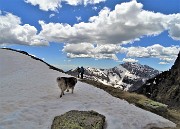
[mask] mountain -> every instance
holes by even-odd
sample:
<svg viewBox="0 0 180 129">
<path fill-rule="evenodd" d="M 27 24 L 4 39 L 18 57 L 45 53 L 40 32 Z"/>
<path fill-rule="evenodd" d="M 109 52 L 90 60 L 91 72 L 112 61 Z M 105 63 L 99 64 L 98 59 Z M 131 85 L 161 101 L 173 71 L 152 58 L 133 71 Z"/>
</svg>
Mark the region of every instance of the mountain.
<svg viewBox="0 0 180 129">
<path fill-rule="evenodd" d="M 85 78 L 86 78 L 103 83 L 104 84 L 120 88 L 125 90 L 129 90 L 131 91 L 135 90 L 140 86 L 144 84 L 146 80 L 151 78 L 160 73 L 159 72 L 159 71 L 152 68 L 146 65 L 142 65 L 138 63 L 123 63 L 125 64 L 121 64 L 118 66 L 113 68 L 107 69 L 103 69 L 91 68 L 89 67 L 85 69 Z M 67 73 L 74 76 L 77 76 L 77 71 L 75 70 L 71 70 L 67 72 Z"/>
<path fill-rule="evenodd" d="M 57 85 L 56 80 L 57 76 L 68 76 L 68 75 L 58 71 L 50 69 L 48 65 L 38 60 L 33 59 L 29 56 L 13 51 L 8 50 L 0 49 L 0 117 L 0 129 L 49 129 L 51 126 L 54 117 L 63 114 L 68 111 L 73 110 L 88 111 L 93 110 L 98 112 L 102 114 L 106 117 L 107 129 L 140 129 L 156 127 L 162 128 L 165 127 L 175 127 L 175 124 L 164 118 L 150 112 L 141 109 L 131 104 L 126 101 L 113 97 L 108 93 L 100 89 L 96 88 L 91 85 L 78 81 L 77 85 L 76 83 L 74 94 L 68 93 L 66 92 L 64 97 L 59 99 L 60 91 Z"/>
<path fill-rule="evenodd" d="M 176 107 L 180 107 L 180 53 L 179 53 L 177 58 L 174 64 L 170 70 L 168 71 L 163 72 L 160 74 L 151 79 L 150 79 L 141 87 L 135 92 L 142 94 L 143 94 L 149 97 L 154 100 L 164 103 L 170 106 Z"/>
<path fill-rule="evenodd" d="M 151 67 L 147 65 L 142 65 L 138 63 L 128 63 L 128 62 L 121 65 L 133 74 L 143 78 L 151 78 L 159 74 L 159 71 L 154 69 Z"/>
</svg>

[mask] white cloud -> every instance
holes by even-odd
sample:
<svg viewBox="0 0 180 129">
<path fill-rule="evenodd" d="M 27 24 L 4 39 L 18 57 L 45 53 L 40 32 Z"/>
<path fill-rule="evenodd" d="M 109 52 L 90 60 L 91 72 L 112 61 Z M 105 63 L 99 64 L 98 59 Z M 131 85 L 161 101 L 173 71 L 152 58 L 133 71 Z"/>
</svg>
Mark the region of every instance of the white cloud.
<svg viewBox="0 0 180 129">
<path fill-rule="evenodd" d="M 177 23 L 170 25 L 169 33 L 170 37 L 171 37 L 175 40 L 180 40 L 180 22 L 179 23 Z M 180 20 L 180 19 L 179 17 L 179 22 Z M 179 16 L 180 17 L 180 14 Z"/>
<path fill-rule="evenodd" d="M 94 49 L 94 45 L 89 43 L 82 43 L 78 44 L 69 44 L 65 45 L 63 51 L 68 53 L 72 53 L 77 55 L 84 54 L 91 54 Z"/>
<path fill-rule="evenodd" d="M 78 44 L 66 44 L 64 47 L 63 52 L 67 53 L 67 57 L 72 58 L 81 58 L 79 57 L 86 58 L 105 59 L 112 59 L 118 61 L 117 54 L 119 53 L 125 54 L 127 58 L 125 58 L 121 61 L 126 62 L 137 62 L 139 61 L 134 58 L 156 58 L 163 62 L 169 63 L 174 61 L 177 57 L 178 54 L 180 50 L 180 46 L 173 46 L 165 47 L 159 44 L 155 44 L 151 46 L 143 47 L 127 47 L 127 48 L 117 45 L 112 44 L 102 45 L 94 45 L 90 43 L 80 43 Z"/>
<path fill-rule="evenodd" d="M 123 58 L 122 62 L 123 61 L 124 62 L 128 62 L 133 63 L 138 62 L 138 60 L 130 58 Z"/>
<path fill-rule="evenodd" d="M 56 15 L 54 14 L 50 14 L 49 17 L 50 18 L 54 17 Z"/>
<path fill-rule="evenodd" d="M 80 5 L 84 3 L 82 2 L 85 0 L 61 0 L 64 1 L 68 4 L 74 6 Z"/>
<path fill-rule="evenodd" d="M 62 2 L 64 2 L 70 5 L 75 6 L 79 5 L 83 5 L 87 6 L 89 4 L 94 4 L 92 5 L 96 4 L 107 1 L 105 0 L 62 0 Z"/>
<path fill-rule="evenodd" d="M 84 5 L 91 4 L 97 4 L 101 2 L 105 2 L 107 0 L 84 0 Z"/>
<path fill-rule="evenodd" d="M 50 11 L 48 10 L 53 11 L 57 11 L 57 9 L 61 7 L 61 0 L 25 0 L 26 3 L 29 3 L 35 6 L 38 5 L 41 10 L 46 11 Z"/>
<path fill-rule="evenodd" d="M 77 22 L 80 22 L 82 20 L 81 16 L 77 17 L 79 16 L 76 17 Z"/>
<path fill-rule="evenodd" d="M 96 11 L 96 10 L 99 8 L 95 6 L 93 7 L 91 8 Z"/>
<path fill-rule="evenodd" d="M 0 15 L 0 44 L 15 44 L 32 45 L 47 45 L 48 43 L 48 42 L 42 39 L 41 36 L 37 35 L 37 29 L 35 27 L 28 24 L 21 25 L 21 19 L 18 17 L 10 13 L 6 13 L 5 15 Z"/>
<path fill-rule="evenodd" d="M 72 58 L 87 58 L 104 59 L 109 59 L 118 60 L 117 55 L 116 57 L 116 52 L 120 51 L 121 48 L 115 45 L 109 44 L 111 45 L 98 45 L 96 46 L 92 44 L 88 43 L 81 43 L 77 44 L 68 44 L 64 46 L 63 52 L 66 52 L 67 53 L 67 57 Z"/>
<path fill-rule="evenodd" d="M 100 44 L 124 44 L 131 43 L 145 36 L 156 36 L 164 31 L 168 30 L 170 36 L 174 39 L 178 40 L 180 37 L 179 33 L 180 33 L 179 25 L 180 23 L 180 14 L 165 15 L 165 14 L 150 12 L 142 9 L 143 5 L 141 3 L 137 3 L 135 0 L 130 2 L 119 4 L 115 6 L 115 10 L 111 11 L 107 8 L 105 8 L 100 11 L 98 16 L 94 16 L 89 18 L 89 22 L 85 23 L 86 22 L 81 22 L 77 24 L 72 25 L 59 23 L 50 23 L 46 24 L 46 23 L 42 21 L 38 21 L 42 27 L 42 31 L 39 34 L 44 37 L 49 41 L 53 41 L 63 43 L 81 43 L 86 42 Z"/>
<path fill-rule="evenodd" d="M 178 54 L 180 50 L 180 46 L 175 46 L 165 47 L 159 44 L 154 44 L 154 45 L 146 47 L 133 47 L 125 48 L 127 52 L 126 51 L 126 55 L 127 57 L 142 58 L 157 58 L 164 62 L 172 62 L 176 59 Z"/>
<path fill-rule="evenodd" d="M 37 5 L 40 7 L 38 8 L 44 11 L 56 11 L 57 13 L 58 8 L 62 7 L 62 3 L 64 3 L 74 6 L 81 5 L 85 5 L 85 6 L 89 4 L 98 4 L 98 3 L 106 1 L 107 0 L 23 0 L 27 3 L 29 3 L 35 6 Z"/>
</svg>

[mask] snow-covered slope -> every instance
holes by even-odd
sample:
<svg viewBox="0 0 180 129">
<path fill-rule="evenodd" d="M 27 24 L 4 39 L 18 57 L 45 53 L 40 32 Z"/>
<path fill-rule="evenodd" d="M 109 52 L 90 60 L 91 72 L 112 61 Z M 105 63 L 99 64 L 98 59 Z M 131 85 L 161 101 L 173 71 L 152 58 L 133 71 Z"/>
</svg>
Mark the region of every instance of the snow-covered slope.
<svg viewBox="0 0 180 129">
<path fill-rule="evenodd" d="M 159 72 L 159 71 L 152 68 L 146 65 L 142 65 L 138 63 L 123 63 L 125 64 L 121 64 L 118 66 L 113 68 L 107 69 L 103 69 L 91 68 L 89 67 L 85 69 L 85 77 L 92 80 L 100 82 L 106 85 L 110 85 L 111 86 L 120 88 L 125 90 L 129 90 L 131 91 L 135 90 L 145 83 L 146 80 L 151 78 L 160 73 Z M 75 76 L 77 75 L 77 71 L 75 70 L 71 70 L 67 72 L 69 74 Z"/>
<path fill-rule="evenodd" d="M 106 116 L 107 125 L 107 129 L 140 129 L 154 127 L 174 127 L 175 124 L 159 116 L 149 112 L 143 110 L 123 100 L 118 99 L 113 97 L 109 94 L 104 91 L 84 83 L 78 82 L 75 88 L 74 94 L 69 93 L 65 93 L 65 97 L 59 98 L 60 90 L 56 83 L 56 76 L 68 76 L 64 74 L 53 70 L 43 63 L 35 60 L 25 55 L 19 53 L 6 50 L 0 49 L 0 117 L 0 129 L 50 129 L 53 118 L 58 115 L 62 114 L 70 110 L 94 110 Z"/>
</svg>

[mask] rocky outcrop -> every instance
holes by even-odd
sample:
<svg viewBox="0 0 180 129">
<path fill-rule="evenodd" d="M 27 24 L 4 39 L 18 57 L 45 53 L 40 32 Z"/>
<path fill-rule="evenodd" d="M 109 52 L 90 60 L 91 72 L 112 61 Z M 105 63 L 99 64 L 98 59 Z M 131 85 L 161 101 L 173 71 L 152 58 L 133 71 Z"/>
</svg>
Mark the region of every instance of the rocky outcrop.
<svg viewBox="0 0 180 129">
<path fill-rule="evenodd" d="M 147 81 L 146 84 L 145 84 L 136 91 L 138 93 L 143 94 L 152 99 L 166 104 L 171 107 L 180 107 L 180 54 L 179 52 L 178 57 L 175 62 L 171 69 L 168 71 L 163 72 L 155 77 Z"/>
<path fill-rule="evenodd" d="M 60 116 L 57 116 L 55 117 L 51 127 L 51 129 L 102 129 L 104 128 L 105 120 L 105 116 L 102 115 L 94 111 L 81 111 L 73 110 L 68 112 L 67 112 L 64 114 Z"/>
</svg>

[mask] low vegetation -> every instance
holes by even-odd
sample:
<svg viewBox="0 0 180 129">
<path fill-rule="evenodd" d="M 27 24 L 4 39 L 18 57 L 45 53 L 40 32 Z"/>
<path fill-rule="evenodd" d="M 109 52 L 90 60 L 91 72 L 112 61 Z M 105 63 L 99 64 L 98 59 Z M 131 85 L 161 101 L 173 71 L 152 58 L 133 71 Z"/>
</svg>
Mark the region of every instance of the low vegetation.
<svg viewBox="0 0 180 129">
<path fill-rule="evenodd" d="M 92 85 L 98 88 L 102 89 L 107 92 L 113 96 L 117 98 L 123 99 L 129 102 L 130 103 L 135 104 L 135 105 L 148 111 L 150 111 L 154 113 L 162 116 L 172 121 L 177 124 L 177 127 L 172 129 L 180 129 L 180 110 L 169 108 L 168 107 L 167 105 L 157 102 L 154 101 L 142 95 L 134 93 L 130 93 L 125 91 L 123 91 L 120 89 L 115 88 L 110 86 L 105 85 L 101 83 L 86 79 L 84 79 L 79 81 L 84 82 Z M 169 129 L 171 128 L 167 128 L 165 129 Z M 153 129 L 155 129 L 154 127 Z"/>
<path fill-rule="evenodd" d="M 82 111 L 72 110 L 70 111 L 65 113 L 65 114 L 58 116 L 55 117 L 51 127 L 51 129 L 103 129 L 105 124 L 105 116 L 102 115 L 94 111 Z"/>
</svg>

